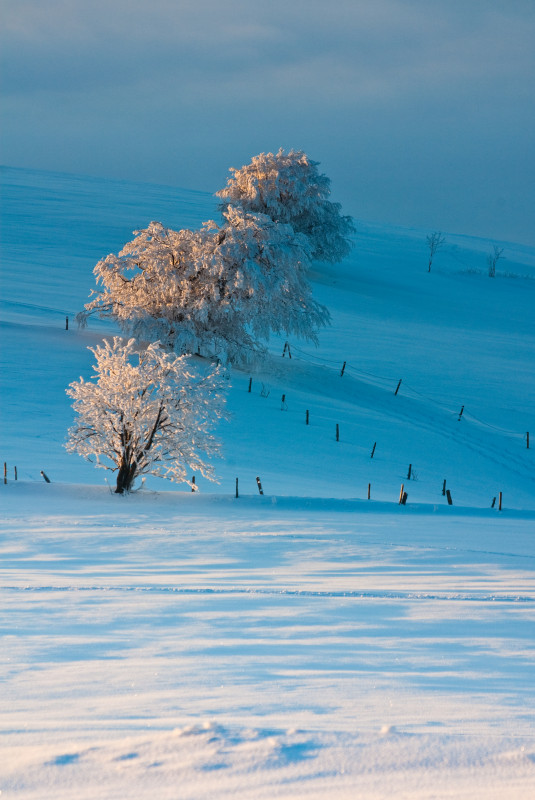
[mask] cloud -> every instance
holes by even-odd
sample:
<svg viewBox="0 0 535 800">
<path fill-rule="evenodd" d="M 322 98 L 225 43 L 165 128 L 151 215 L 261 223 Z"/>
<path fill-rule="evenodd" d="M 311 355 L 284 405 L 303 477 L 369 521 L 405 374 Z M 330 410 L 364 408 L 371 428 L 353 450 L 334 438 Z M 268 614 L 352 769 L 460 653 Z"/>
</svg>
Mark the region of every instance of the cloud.
<svg viewBox="0 0 535 800">
<path fill-rule="evenodd" d="M 349 197 L 357 175 L 369 186 L 369 197 L 354 202 L 352 210 L 407 223 L 399 204 L 428 219 L 430 199 L 417 201 L 424 191 L 423 163 L 438 182 L 442 171 L 444 187 L 455 174 L 456 184 L 434 199 L 437 217 L 447 213 L 456 225 L 454 193 L 462 194 L 481 206 L 490 170 L 504 186 L 515 175 L 517 195 L 528 199 L 528 182 L 533 170 L 532 140 L 535 114 L 532 101 L 534 70 L 535 8 L 532 0 L 350 0 L 196 0 L 91 0 L 4 0 L 1 39 L 4 116 L 4 160 L 14 163 L 166 182 L 179 181 L 194 188 L 218 188 L 228 166 L 248 160 L 256 152 L 281 146 L 307 148 L 339 182 L 344 199 Z"/>
<path fill-rule="evenodd" d="M 472 78 L 477 81 L 515 72 L 524 60 L 531 60 L 535 14 L 526 15 L 524 3 L 469 3 L 463 12 L 454 13 L 456 2 L 425 3 L 421 2 L 334 0 L 327 11 L 323 0 L 265 2 L 258 0 L 199 0 L 195 3 L 153 0 L 150 4 L 133 0 L 93 0 L 90 4 L 83 0 L 8 0 L 2 39 L 5 91 L 13 93 L 48 91 L 81 91 L 108 86 L 126 87 L 176 76 L 187 77 L 195 87 L 234 83 L 254 91 L 258 80 L 264 88 L 283 86 L 285 76 L 288 91 L 297 89 L 291 79 L 299 78 L 301 90 L 326 92 L 328 88 L 347 91 L 350 84 L 357 95 L 381 95 Z"/>
</svg>

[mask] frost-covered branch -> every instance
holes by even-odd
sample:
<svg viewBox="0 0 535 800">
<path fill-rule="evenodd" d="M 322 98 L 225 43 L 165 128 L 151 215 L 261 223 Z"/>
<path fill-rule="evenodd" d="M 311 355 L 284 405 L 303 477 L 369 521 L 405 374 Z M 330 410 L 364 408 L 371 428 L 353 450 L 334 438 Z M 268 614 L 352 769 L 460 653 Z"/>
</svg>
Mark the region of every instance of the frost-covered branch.
<svg viewBox="0 0 535 800">
<path fill-rule="evenodd" d="M 275 222 L 265 215 L 247 213 L 238 208 L 228 207 L 223 214 L 222 227 L 210 221 L 199 231 L 172 231 L 155 222 L 124 247 L 119 256 L 111 255 L 96 264 L 95 273 L 103 290 L 86 307 L 86 314 L 98 313 L 115 318 L 125 333 L 145 341 L 158 340 L 177 353 L 200 353 L 236 363 L 243 362 L 264 350 L 264 343 L 272 332 L 299 336 L 316 342 L 317 330 L 329 322 L 328 310 L 313 300 L 306 274 L 310 261 L 310 246 L 306 237 L 293 231 L 291 226 Z"/>
</svg>

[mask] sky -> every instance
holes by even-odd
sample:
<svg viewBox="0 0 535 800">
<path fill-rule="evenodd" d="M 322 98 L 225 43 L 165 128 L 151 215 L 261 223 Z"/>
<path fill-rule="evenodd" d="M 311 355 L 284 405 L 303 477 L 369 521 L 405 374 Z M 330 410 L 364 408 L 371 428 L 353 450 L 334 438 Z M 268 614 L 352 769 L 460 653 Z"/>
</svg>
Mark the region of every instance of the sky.
<svg viewBox="0 0 535 800">
<path fill-rule="evenodd" d="M 214 193 L 225 185 L 229 168 L 243 165 L 259 152 L 303 149 L 331 179 L 332 198 L 357 219 L 535 245 L 535 2 L 531 0 L 251 0 L 23 0 L 0 0 L 1 116 L 0 162 L 4 165 L 165 184 Z"/>
</svg>

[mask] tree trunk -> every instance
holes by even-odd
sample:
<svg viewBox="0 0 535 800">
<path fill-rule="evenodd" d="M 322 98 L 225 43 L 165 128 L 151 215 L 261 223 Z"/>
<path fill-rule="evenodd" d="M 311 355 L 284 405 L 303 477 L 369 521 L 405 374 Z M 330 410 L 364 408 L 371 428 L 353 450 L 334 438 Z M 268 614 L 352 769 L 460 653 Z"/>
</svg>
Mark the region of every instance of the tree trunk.
<svg viewBox="0 0 535 800">
<path fill-rule="evenodd" d="M 121 494 L 130 492 L 137 473 L 138 466 L 135 447 L 132 446 L 132 439 L 131 432 L 128 426 L 124 424 L 123 415 L 121 415 L 121 435 L 122 449 L 118 463 L 118 470 L 115 493 Z M 156 423 L 151 434 L 150 440 L 145 449 L 150 448 L 156 427 L 161 415 L 162 407 L 160 406 Z"/>
<path fill-rule="evenodd" d="M 117 477 L 115 493 L 128 493 L 131 489 L 135 479 L 137 471 L 137 465 L 135 462 L 131 464 L 124 462 L 122 462 L 119 466 Z"/>
</svg>

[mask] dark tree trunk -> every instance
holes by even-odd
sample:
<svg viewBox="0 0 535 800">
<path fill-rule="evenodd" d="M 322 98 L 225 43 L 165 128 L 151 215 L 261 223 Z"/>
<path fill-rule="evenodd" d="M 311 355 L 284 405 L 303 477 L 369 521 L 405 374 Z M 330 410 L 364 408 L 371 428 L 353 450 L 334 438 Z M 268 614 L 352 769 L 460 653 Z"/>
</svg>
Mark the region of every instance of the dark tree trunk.
<svg viewBox="0 0 535 800">
<path fill-rule="evenodd" d="M 118 470 L 115 493 L 121 494 L 129 492 L 133 485 L 138 469 L 137 459 L 135 455 L 135 447 L 132 446 L 132 436 L 128 425 L 124 424 L 123 415 L 121 415 L 121 429 L 120 433 L 122 446 L 122 450 L 118 464 Z M 157 423 L 161 415 L 161 407 L 158 414 Z M 151 437 L 155 434 L 152 432 Z M 150 447 L 150 442 L 147 449 Z"/>
<path fill-rule="evenodd" d="M 120 464 L 117 476 L 116 487 L 115 493 L 128 493 L 132 488 L 137 472 L 137 466 L 135 462 L 130 464 L 124 462 Z"/>
</svg>

